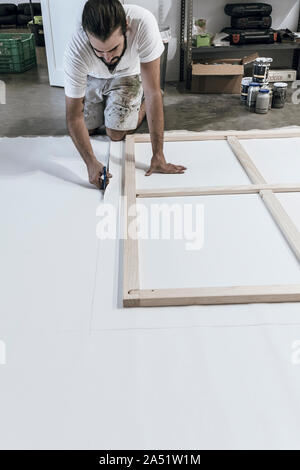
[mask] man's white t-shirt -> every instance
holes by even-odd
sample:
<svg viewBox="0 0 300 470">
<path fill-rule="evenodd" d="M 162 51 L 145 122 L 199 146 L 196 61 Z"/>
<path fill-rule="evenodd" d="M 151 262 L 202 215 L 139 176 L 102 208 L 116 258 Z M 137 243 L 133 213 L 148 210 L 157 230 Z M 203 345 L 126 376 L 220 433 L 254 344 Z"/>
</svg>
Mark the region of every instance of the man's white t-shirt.
<svg viewBox="0 0 300 470">
<path fill-rule="evenodd" d="M 147 63 L 159 58 L 164 50 L 163 44 L 156 19 L 152 13 L 146 9 L 135 5 L 124 5 L 124 8 L 128 22 L 127 39 L 127 48 L 121 60 L 112 73 L 109 70 L 106 66 L 95 54 L 80 23 L 80 25 L 67 46 L 64 59 L 65 93 L 69 98 L 81 98 L 85 96 L 86 83 L 88 75 L 96 78 L 107 79 L 135 75 L 140 74 L 140 63 Z"/>
</svg>

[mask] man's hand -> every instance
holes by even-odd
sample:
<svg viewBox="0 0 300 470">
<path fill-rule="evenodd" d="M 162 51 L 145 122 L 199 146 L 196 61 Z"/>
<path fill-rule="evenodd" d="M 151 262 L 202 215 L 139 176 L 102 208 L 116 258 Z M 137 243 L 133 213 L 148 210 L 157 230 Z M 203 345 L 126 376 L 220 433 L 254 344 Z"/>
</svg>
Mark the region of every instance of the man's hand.
<svg viewBox="0 0 300 470">
<path fill-rule="evenodd" d="M 98 189 L 102 189 L 100 179 L 103 174 L 104 165 L 99 162 L 100 161 L 95 160 L 94 162 L 89 164 L 87 168 L 88 168 L 88 172 L 89 178 L 90 183 L 95 185 Z M 112 176 L 111 174 L 107 172 L 107 186 L 109 183 L 109 179 L 113 177 Z"/>
<path fill-rule="evenodd" d="M 167 163 L 164 156 L 153 156 L 151 161 L 151 165 L 149 169 L 146 173 L 145 176 L 149 176 L 153 174 L 154 173 L 177 174 L 183 174 L 184 172 L 187 168 L 183 166 Z"/>
</svg>

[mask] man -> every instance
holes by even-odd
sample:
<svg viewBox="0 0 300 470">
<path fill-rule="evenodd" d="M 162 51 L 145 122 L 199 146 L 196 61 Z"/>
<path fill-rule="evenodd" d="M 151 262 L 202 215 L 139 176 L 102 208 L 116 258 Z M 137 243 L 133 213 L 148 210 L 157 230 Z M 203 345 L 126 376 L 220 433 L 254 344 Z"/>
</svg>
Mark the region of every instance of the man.
<svg viewBox="0 0 300 470">
<path fill-rule="evenodd" d="M 114 141 L 123 140 L 126 134 L 135 130 L 140 125 L 146 114 L 151 138 L 153 155 L 150 168 L 145 175 L 150 176 L 153 172 L 166 173 L 183 173 L 186 167 L 166 163 L 163 150 L 164 119 L 162 97 L 160 86 L 160 57 L 164 49 L 157 23 L 153 15 L 146 9 L 133 5 L 122 6 L 119 0 L 89 0 L 85 5 L 82 17 L 82 23 L 68 44 L 65 55 L 65 83 L 67 126 L 73 141 L 86 164 L 90 182 L 100 188 L 100 178 L 103 173 L 103 166 L 96 158 L 93 152 L 89 136 L 100 133 L 104 123 L 107 136 Z"/>
</svg>

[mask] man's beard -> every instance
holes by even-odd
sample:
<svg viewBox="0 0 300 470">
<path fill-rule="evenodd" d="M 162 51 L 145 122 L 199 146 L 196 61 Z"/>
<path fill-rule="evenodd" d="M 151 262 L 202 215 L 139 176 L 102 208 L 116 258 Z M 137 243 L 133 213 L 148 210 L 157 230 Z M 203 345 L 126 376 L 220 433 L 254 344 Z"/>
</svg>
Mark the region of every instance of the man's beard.
<svg viewBox="0 0 300 470">
<path fill-rule="evenodd" d="M 96 56 L 106 65 L 106 66 L 109 70 L 111 72 L 115 69 L 120 62 L 125 53 L 125 52 L 127 48 L 127 39 L 125 34 L 124 36 L 124 47 L 121 56 L 117 57 L 114 58 L 112 63 L 107 63 L 104 58 Z"/>
</svg>

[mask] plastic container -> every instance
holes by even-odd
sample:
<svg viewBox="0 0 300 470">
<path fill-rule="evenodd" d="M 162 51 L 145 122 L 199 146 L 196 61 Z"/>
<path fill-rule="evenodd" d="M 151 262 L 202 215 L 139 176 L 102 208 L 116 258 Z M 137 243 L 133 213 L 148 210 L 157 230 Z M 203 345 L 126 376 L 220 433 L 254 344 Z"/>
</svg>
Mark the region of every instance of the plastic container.
<svg viewBox="0 0 300 470">
<path fill-rule="evenodd" d="M 34 23 L 32 19 L 30 22 L 29 20 L 28 25 L 32 24 L 43 25 L 43 20 L 42 16 L 34 16 Z"/>
<path fill-rule="evenodd" d="M 33 68 L 36 64 L 36 55 L 34 35 L 30 33 L 7 33 L 5 34 L 0 34 L 0 73 L 21 73 Z"/>
<path fill-rule="evenodd" d="M 271 87 L 269 86 L 265 86 L 267 85 L 263 86 L 262 85 L 261 89 L 265 89 L 269 91 L 269 109 L 271 109 L 272 105 L 273 91 Z"/>
<path fill-rule="evenodd" d="M 231 17 L 231 28 L 236 29 L 246 30 L 253 29 L 261 29 L 265 30 L 271 28 L 272 24 L 272 17 L 270 16 L 266 16 L 264 17 L 244 17 L 240 18 L 236 17 Z"/>
<path fill-rule="evenodd" d="M 274 84 L 273 92 L 272 107 L 275 108 L 283 108 L 285 104 L 287 95 L 287 83 L 282 82 L 278 82 Z"/>
<path fill-rule="evenodd" d="M 259 114 L 264 114 L 268 113 L 269 108 L 270 98 L 269 90 L 265 88 L 266 89 L 260 89 L 256 100 L 256 113 Z"/>
<path fill-rule="evenodd" d="M 264 3 L 260 3 L 254 2 L 256 3 L 230 3 L 225 5 L 225 13 L 230 16 L 241 17 L 248 17 L 252 16 L 257 17 L 267 16 L 271 15 L 272 11 L 272 6 L 268 4 Z"/>
<path fill-rule="evenodd" d="M 257 95 L 258 95 L 260 88 L 259 84 L 254 82 L 251 82 L 249 85 L 247 100 L 247 106 L 251 111 L 255 111 Z"/>
<path fill-rule="evenodd" d="M 206 33 L 202 34 L 200 34 L 196 36 L 196 47 L 206 47 L 210 46 L 211 42 L 211 38 L 210 34 Z"/>
</svg>

